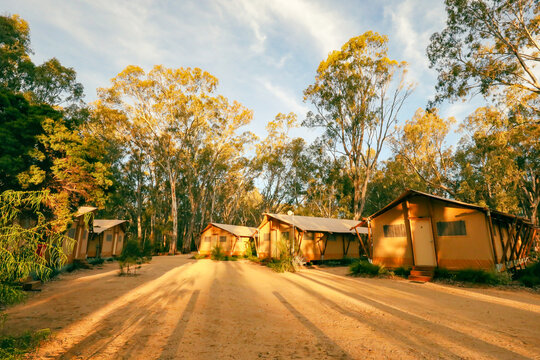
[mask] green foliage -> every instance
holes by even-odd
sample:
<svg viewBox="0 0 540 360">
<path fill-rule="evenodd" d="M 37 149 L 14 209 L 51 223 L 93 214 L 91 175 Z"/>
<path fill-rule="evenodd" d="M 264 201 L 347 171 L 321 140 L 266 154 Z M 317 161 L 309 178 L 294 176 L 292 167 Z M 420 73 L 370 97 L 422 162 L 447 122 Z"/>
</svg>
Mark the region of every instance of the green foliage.
<svg viewBox="0 0 540 360">
<path fill-rule="evenodd" d="M 120 275 L 136 275 L 136 271 L 140 268 L 143 261 L 143 255 L 142 250 L 138 241 L 136 240 L 128 239 L 125 243 L 121 254 L 118 259 L 120 270 Z"/>
<path fill-rule="evenodd" d="M 53 269 L 62 267 L 67 258 L 66 253 L 70 252 L 75 241 L 65 235 L 65 231 L 71 220 L 71 213 L 64 217 L 53 217 L 48 206 L 52 198 L 48 191 L 36 192 L 26 192 L 6 191 L 0 194 L 0 284 L 9 286 L 27 278 L 31 275 L 44 280 L 50 276 Z M 9 296 L 5 299 L 0 298 L 0 304 L 11 301 Z M 2 294 L 10 294 L 3 290 Z"/>
<path fill-rule="evenodd" d="M 363 260 L 352 263 L 349 267 L 350 274 L 354 276 L 360 276 L 364 275 L 371 276 L 375 276 L 385 273 L 384 268 L 379 265 L 370 263 L 370 262 Z"/>
<path fill-rule="evenodd" d="M 399 267 L 392 270 L 392 271 L 394 275 L 399 276 L 407 279 L 410 274 L 411 270 L 412 269 L 403 267 Z"/>
<path fill-rule="evenodd" d="M 19 336 L 0 336 L 0 359 L 13 360 L 21 360 L 27 358 L 26 354 L 27 354 L 33 350 L 43 341 L 49 338 L 51 334 L 50 329 L 44 329 L 34 332 L 27 332 Z"/>
<path fill-rule="evenodd" d="M 535 287 L 540 286 L 540 262 L 536 262 L 531 264 L 524 269 L 516 273 L 515 277 L 519 282 L 528 287 Z"/>
<path fill-rule="evenodd" d="M 511 283 L 511 276 L 506 272 L 488 271 L 480 269 L 471 269 L 473 268 L 451 271 L 444 268 L 436 268 L 434 272 L 434 279 L 442 279 L 475 284 L 500 285 L 505 285 Z"/>
<path fill-rule="evenodd" d="M 104 259 L 100 257 L 95 257 L 97 258 L 91 258 L 87 260 L 89 264 L 94 265 L 99 265 L 103 264 L 105 260 Z"/>
<path fill-rule="evenodd" d="M 218 244 L 212 249 L 210 259 L 220 261 L 225 260 L 225 255 L 220 245 Z"/>
<path fill-rule="evenodd" d="M 18 303 L 24 300 L 26 296 L 22 289 L 20 285 L 11 284 L 5 283 L 0 283 L 0 307 L 2 306 L 14 304 Z"/>
<path fill-rule="evenodd" d="M 274 271 L 279 273 L 288 272 L 296 272 L 296 269 L 293 261 L 293 257 L 289 256 L 287 256 L 282 258 L 276 259 L 272 259 L 265 265 L 270 268 Z"/>
<path fill-rule="evenodd" d="M 539 20 L 540 2 L 533 0 L 476 0 L 472 1 L 446 0 L 447 24 L 444 30 L 431 36 L 431 42 L 427 49 L 427 54 L 433 68 L 439 72 L 436 102 L 446 99 L 456 100 L 478 92 L 484 95 L 491 95 L 501 89 L 515 88 L 537 94 L 540 90 L 540 83 L 536 77 L 533 68 L 539 60 L 538 38 L 540 34 Z"/>
</svg>

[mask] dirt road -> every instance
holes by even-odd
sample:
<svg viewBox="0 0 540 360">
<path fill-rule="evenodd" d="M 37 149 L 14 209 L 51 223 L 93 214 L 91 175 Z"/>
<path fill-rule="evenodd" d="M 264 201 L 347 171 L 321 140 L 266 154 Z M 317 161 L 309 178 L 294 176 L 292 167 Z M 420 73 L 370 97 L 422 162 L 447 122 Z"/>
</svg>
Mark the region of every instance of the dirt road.
<svg viewBox="0 0 540 360">
<path fill-rule="evenodd" d="M 339 269 L 322 270 L 306 270 L 293 274 L 277 274 L 262 266 L 245 262 L 215 262 L 208 260 L 190 260 L 187 256 L 155 257 L 151 264 L 144 266 L 137 277 L 117 277 L 117 264 L 110 264 L 99 270 L 87 270 L 65 275 L 59 280 L 45 285 L 43 291 L 34 295 L 25 303 L 11 308 L 4 332 L 15 333 L 49 327 L 55 335 L 34 354 L 37 359 L 61 358 L 72 359 L 275 359 L 454 358 L 540 359 L 540 296 L 522 291 L 514 292 L 490 289 L 468 289 L 432 284 L 418 284 L 396 280 L 351 278 L 338 275 Z"/>
</svg>

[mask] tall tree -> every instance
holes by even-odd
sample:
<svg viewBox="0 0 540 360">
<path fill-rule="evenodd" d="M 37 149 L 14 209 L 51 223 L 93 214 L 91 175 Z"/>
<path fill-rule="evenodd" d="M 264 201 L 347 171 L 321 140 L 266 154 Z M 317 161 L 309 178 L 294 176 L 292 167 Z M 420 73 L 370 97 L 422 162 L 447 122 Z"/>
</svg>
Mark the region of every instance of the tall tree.
<svg viewBox="0 0 540 360">
<path fill-rule="evenodd" d="M 444 195 L 445 193 L 455 197 L 456 193 L 455 168 L 452 148 L 446 145 L 446 138 L 450 130 L 451 125 L 456 121 L 453 118 L 445 119 L 439 116 L 436 108 L 429 112 L 421 109 L 418 109 L 411 120 L 408 120 L 403 127 L 398 128 L 398 135 L 392 140 L 393 152 L 405 161 L 409 169 L 418 175 L 431 189 Z"/>
<path fill-rule="evenodd" d="M 364 210 L 369 182 L 385 143 L 397 122 L 397 117 L 403 104 L 412 91 L 412 85 L 406 83 L 404 79 L 406 64 L 387 57 L 387 37 L 368 31 L 362 35 L 351 39 L 338 51 L 332 52 L 318 67 L 315 82 L 304 91 L 304 99 L 311 102 L 317 108 L 317 114 L 309 113 L 304 125 L 311 127 L 321 127 L 325 129 L 325 136 L 340 146 L 335 149 L 347 159 L 347 171 L 354 188 L 353 210 L 354 218 L 359 219 Z"/>
<path fill-rule="evenodd" d="M 505 91 L 515 88 L 533 94 L 536 99 L 540 93 L 540 82 L 536 69 L 540 64 L 540 2 L 535 0 L 445 0 L 448 15 L 446 27 L 442 32 L 433 34 L 427 52 L 431 65 L 439 73 L 435 103 L 445 99 L 455 100 L 476 92 L 486 95 L 492 94 L 499 89 Z M 529 106 L 533 106 L 533 102 L 529 101 Z"/>
</svg>

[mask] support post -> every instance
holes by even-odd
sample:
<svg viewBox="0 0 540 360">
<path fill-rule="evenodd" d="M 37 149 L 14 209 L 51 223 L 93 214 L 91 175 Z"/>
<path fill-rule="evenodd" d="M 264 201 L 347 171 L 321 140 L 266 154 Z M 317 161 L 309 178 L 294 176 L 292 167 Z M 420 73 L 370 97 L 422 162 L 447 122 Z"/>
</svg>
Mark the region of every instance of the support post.
<svg viewBox="0 0 540 360">
<path fill-rule="evenodd" d="M 414 246 L 413 248 L 412 239 L 412 235 L 409 217 L 408 201 L 404 201 L 400 204 L 402 204 L 402 209 L 405 225 L 408 243 L 411 249 L 413 266 L 415 265 Z"/>
<path fill-rule="evenodd" d="M 490 237 L 492 247 L 494 264 L 497 264 L 498 262 L 495 244 L 493 226 L 492 221 L 491 214 L 489 209 L 487 209 L 487 214 L 488 226 Z"/>
</svg>

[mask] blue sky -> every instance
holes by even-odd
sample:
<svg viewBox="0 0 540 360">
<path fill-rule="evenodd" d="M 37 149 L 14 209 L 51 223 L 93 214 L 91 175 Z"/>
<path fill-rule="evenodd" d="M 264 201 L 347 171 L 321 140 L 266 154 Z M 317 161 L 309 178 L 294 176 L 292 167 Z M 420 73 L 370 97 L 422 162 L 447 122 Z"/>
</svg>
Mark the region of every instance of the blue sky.
<svg viewBox="0 0 540 360">
<path fill-rule="evenodd" d="M 443 1 L 415 0 L 396 1 L 259 0 L 127 1 L 105 0 L 82 1 L 16 0 L 0 0 L 2 13 L 18 14 L 29 22 L 35 63 L 54 57 L 77 71 L 79 80 L 84 85 L 87 101 L 96 99 L 96 88 L 109 86 L 109 80 L 129 65 L 138 65 L 148 70 L 155 64 L 162 64 L 168 67 L 200 67 L 220 79 L 218 91 L 232 100 L 236 100 L 254 111 L 254 119 L 248 128 L 260 137 L 265 137 L 265 124 L 279 113 L 295 112 L 302 121 L 311 106 L 303 102 L 303 90 L 314 81 L 317 65 L 333 50 L 338 49 L 350 38 L 372 30 L 389 36 L 389 54 L 393 59 L 409 62 L 409 79 L 418 85 L 399 116 L 402 121 L 411 118 L 417 108 L 424 107 L 434 91 L 436 73 L 429 69 L 425 50 L 431 34 L 444 28 L 446 17 Z M 459 121 L 472 112 L 479 103 L 477 99 L 474 103 L 464 102 L 443 105 L 440 112 L 444 116 L 454 116 Z M 292 134 L 310 141 L 316 137 L 317 130 L 296 129 Z M 451 143 L 458 139 L 455 135 L 450 138 Z"/>
</svg>

